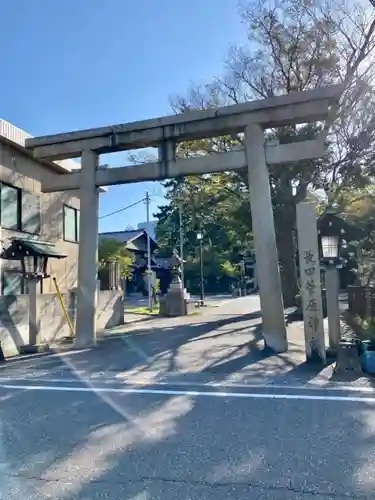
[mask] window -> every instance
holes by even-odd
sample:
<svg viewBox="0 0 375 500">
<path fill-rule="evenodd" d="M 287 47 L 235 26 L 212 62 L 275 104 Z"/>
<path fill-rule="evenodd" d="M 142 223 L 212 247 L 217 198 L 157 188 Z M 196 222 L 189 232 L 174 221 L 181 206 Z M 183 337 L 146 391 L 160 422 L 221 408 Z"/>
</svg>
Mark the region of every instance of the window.
<svg viewBox="0 0 375 500">
<path fill-rule="evenodd" d="M 80 222 L 80 212 L 78 209 L 76 212 L 76 216 L 77 232 L 77 242 L 79 239 Z"/>
<path fill-rule="evenodd" d="M 3 228 L 35 234 L 39 234 L 41 230 L 41 220 L 40 197 L 32 193 L 24 191 L 17 187 L 2 183 L 0 183 L 0 223 Z"/>
<path fill-rule="evenodd" d="M 21 189 L 5 184 L 1 184 L 0 189 L 0 212 L 1 226 L 7 229 L 16 230 L 21 230 L 21 205 L 22 193 Z"/>
<path fill-rule="evenodd" d="M 67 205 L 64 205 L 64 211 L 63 215 L 64 219 L 63 222 L 63 226 L 64 240 L 71 242 L 78 242 L 79 238 L 79 218 L 80 214 L 78 209 L 76 209 Z"/>
<path fill-rule="evenodd" d="M 27 232 L 33 234 L 39 234 L 41 231 L 41 214 L 40 197 L 30 192 L 22 191 L 22 231 Z"/>
</svg>

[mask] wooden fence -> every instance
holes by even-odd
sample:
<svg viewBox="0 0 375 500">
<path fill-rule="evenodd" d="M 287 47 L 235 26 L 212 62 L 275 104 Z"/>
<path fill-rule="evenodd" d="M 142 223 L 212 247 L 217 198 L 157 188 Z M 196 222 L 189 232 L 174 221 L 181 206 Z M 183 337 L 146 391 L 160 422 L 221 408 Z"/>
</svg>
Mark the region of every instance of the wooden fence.
<svg viewBox="0 0 375 500">
<path fill-rule="evenodd" d="M 349 309 L 353 314 L 357 314 L 362 318 L 375 317 L 375 287 L 371 287 L 357 286 L 353 285 L 348 287 L 348 299 Z"/>
</svg>

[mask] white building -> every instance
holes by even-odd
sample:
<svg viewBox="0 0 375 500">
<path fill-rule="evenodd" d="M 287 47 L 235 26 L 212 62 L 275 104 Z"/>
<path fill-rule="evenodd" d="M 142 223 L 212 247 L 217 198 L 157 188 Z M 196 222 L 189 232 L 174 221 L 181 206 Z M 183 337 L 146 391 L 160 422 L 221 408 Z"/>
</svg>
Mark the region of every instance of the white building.
<svg viewBox="0 0 375 500">
<path fill-rule="evenodd" d="M 80 204 L 79 193 L 73 191 L 69 192 L 41 193 L 41 181 L 47 177 L 56 178 L 80 167 L 80 163 L 70 160 L 65 160 L 53 162 L 45 160 L 35 160 L 31 152 L 25 148 L 25 140 L 31 135 L 0 118 L 0 239 L 7 246 L 11 238 L 25 239 L 53 243 L 58 251 L 68 257 L 61 259 L 50 259 L 48 273 L 56 277 L 60 289 L 65 292 L 77 286 L 77 274 Z M 19 261 L 0 259 L 0 295 L 19 295 L 25 293 L 26 283 L 22 275 Z M 41 282 L 39 291 L 45 293 L 54 292 L 55 289 L 51 279 L 46 279 Z"/>
</svg>

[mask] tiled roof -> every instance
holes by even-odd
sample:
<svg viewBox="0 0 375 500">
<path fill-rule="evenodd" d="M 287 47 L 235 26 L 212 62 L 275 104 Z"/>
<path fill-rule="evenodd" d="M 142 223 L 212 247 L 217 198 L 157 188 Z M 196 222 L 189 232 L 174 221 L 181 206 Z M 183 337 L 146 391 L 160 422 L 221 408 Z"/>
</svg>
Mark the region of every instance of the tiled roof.
<svg viewBox="0 0 375 500">
<path fill-rule="evenodd" d="M 105 232 L 99 233 L 99 238 L 105 238 L 114 239 L 121 242 L 126 243 L 144 234 L 146 237 L 146 231 L 141 229 L 137 229 L 133 230 L 129 230 L 109 232 Z M 155 243 L 156 243 L 154 239 L 150 237 L 151 241 Z"/>
</svg>

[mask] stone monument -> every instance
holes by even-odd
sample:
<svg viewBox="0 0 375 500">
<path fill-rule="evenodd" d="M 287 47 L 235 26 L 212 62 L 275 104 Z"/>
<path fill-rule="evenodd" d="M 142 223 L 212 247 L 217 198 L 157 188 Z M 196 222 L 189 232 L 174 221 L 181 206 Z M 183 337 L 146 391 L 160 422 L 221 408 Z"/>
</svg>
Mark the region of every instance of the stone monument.
<svg viewBox="0 0 375 500">
<path fill-rule="evenodd" d="M 194 304 L 181 279 L 181 265 L 183 261 L 181 259 L 178 255 L 176 250 L 174 250 L 171 260 L 172 276 L 172 280 L 169 289 L 165 296 L 160 298 L 160 315 L 172 317 L 186 315 L 193 311 Z"/>
</svg>

